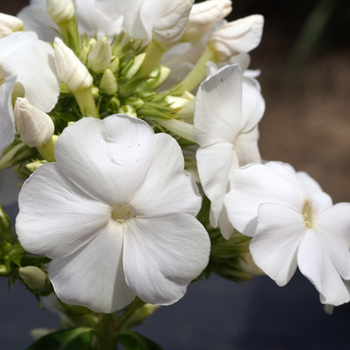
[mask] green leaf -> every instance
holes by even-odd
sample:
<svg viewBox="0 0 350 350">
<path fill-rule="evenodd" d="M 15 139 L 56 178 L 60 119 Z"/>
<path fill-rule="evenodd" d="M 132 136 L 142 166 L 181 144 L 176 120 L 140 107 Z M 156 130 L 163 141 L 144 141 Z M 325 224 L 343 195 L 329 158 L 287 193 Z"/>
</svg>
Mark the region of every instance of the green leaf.
<svg viewBox="0 0 350 350">
<path fill-rule="evenodd" d="M 91 328 L 79 327 L 78 328 L 74 328 L 63 330 L 57 332 L 51 333 L 41 338 L 29 347 L 27 350 L 78 350 L 92 350 L 91 344 L 92 332 Z"/>
<path fill-rule="evenodd" d="M 118 342 L 122 344 L 126 350 L 162 350 L 162 349 L 158 344 L 138 333 L 131 331 L 124 331 L 124 332 L 118 334 Z"/>
</svg>

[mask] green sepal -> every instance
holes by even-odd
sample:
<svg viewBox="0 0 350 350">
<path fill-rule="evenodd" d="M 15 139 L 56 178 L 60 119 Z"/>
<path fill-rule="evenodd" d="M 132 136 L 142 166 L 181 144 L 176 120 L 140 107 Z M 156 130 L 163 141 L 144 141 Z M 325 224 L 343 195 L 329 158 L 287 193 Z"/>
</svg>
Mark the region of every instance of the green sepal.
<svg viewBox="0 0 350 350">
<path fill-rule="evenodd" d="M 124 346 L 125 350 L 162 350 L 162 349 L 158 344 L 144 336 L 138 333 L 131 331 L 124 331 L 120 333 L 119 333 L 117 338 L 118 342 Z"/>
<path fill-rule="evenodd" d="M 78 328 L 73 328 L 51 333 L 41 338 L 31 345 L 27 350 L 78 350 L 91 350 L 93 349 L 91 345 L 92 337 L 92 332 L 91 328 L 81 327 L 76 327 Z"/>
</svg>

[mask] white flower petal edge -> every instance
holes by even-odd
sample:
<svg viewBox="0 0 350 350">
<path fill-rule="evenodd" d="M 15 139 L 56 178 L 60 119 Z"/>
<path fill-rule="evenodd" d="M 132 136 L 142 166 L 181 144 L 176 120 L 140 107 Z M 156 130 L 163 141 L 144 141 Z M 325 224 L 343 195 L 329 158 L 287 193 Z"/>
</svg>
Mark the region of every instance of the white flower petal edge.
<svg viewBox="0 0 350 350">
<path fill-rule="evenodd" d="M 252 164 L 237 170 L 232 176 L 230 192 L 225 196 L 225 202 L 232 225 L 244 234 L 252 236 L 250 248 L 255 263 L 280 286 L 285 285 L 293 275 L 298 265 L 300 270 L 314 285 L 320 294 L 321 303 L 337 306 L 350 301 L 350 295 L 345 282 L 349 279 L 350 267 L 350 203 L 340 203 L 333 206 L 331 199 L 311 177 L 304 173 L 296 173 L 291 166 L 278 162 L 269 162 L 265 164 Z"/>
<path fill-rule="evenodd" d="M 224 204 L 224 197 L 229 188 L 229 180 L 233 172 L 240 167 L 251 162 L 261 161 L 257 143 L 259 135 L 256 124 L 260 121 L 265 109 L 265 103 L 256 85 L 252 84 L 250 79 L 243 79 L 239 65 L 231 65 L 224 67 L 208 77 L 200 86 L 196 98 L 194 120 L 194 136 L 201 147 L 197 150 L 197 160 L 199 176 L 205 193 L 211 202 L 212 218 L 211 225 L 216 227 Z M 222 232 L 225 238 L 229 238 L 233 231 L 228 232 L 229 223 L 225 223 L 222 215 L 220 222 L 227 228 Z"/>
<path fill-rule="evenodd" d="M 59 298 L 66 303 L 86 306 L 97 312 L 113 312 L 124 307 L 137 296 L 147 302 L 165 305 L 174 303 L 183 296 L 189 283 L 199 275 L 209 262 L 210 242 L 207 232 L 195 216 L 200 209 L 201 201 L 194 183 L 183 171 L 183 157 L 180 148 L 174 139 L 167 135 L 155 134 L 148 124 L 140 120 L 123 115 L 114 115 L 101 120 L 93 118 L 84 118 L 64 130 L 56 144 L 55 153 L 57 162 L 41 166 L 23 185 L 19 198 L 20 211 L 15 223 L 19 239 L 24 248 L 33 253 L 45 254 L 52 259 L 49 269 L 49 277 Z"/>
<path fill-rule="evenodd" d="M 15 130 L 14 115 L 12 107 L 12 94 L 14 86 L 16 80 L 16 76 L 6 79 L 0 87 L 0 110 L 2 111 L 0 121 L 0 157 L 4 150 L 13 142 L 15 135 Z"/>
<path fill-rule="evenodd" d="M 16 32 L 0 40 L 0 77 L 6 79 L 13 76 L 17 76 L 17 82 L 21 83 L 25 90 L 25 97 L 36 107 L 44 112 L 48 112 L 52 110 L 57 101 L 60 90 L 60 85 L 57 76 L 54 61 L 54 52 L 52 47 L 48 44 L 38 39 L 35 33 L 27 32 Z"/>
</svg>

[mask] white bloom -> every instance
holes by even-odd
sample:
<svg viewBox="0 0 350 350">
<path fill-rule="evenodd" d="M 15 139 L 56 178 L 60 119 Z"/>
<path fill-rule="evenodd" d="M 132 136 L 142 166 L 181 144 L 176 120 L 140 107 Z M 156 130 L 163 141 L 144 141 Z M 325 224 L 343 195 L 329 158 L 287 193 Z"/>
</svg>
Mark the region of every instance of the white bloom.
<svg viewBox="0 0 350 350">
<path fill-rule="evenodd" d="M 47 143 L 51 138 L 54 132 L 54 124 L 51 118 L 45 113 L 41 111 L 34 106 L 30 104 L 26 98 L 17 98 L 14 110 L 15 122 L 17 129 L 21 136 L 21 140 L 25 143 L 31 147 L 40 147 Z"/>
<path fill-rule="evenodd" d="M 95 311 L 108 313 L 124 307 L 137 296 L 147 303 L 168 305 L 175 302 L 183 296 L 189 283 L 201 273 L 208 261 L 210 246 L 208 235 L 195 216 L 200 209 L 201 201 L 191 177 L 183 174 L 184 162 L 180 147 L 173 138 L 165 134 L 155 134 L 146 122 L 123 115 L 115 115 L 104 119 L 84 118 L 65 129 L 59 138 L 55 148 L 56 163 L 43 164 L 25 183 L 19 195 L 20 212 L 16 221 L 16 229 L 21 243 L 25 249 L 33 253 L 45 254 L 52 259 L 49 269 L 49 275 L 57 295 L 66 303 L 84 305 Z"/>
<path fill-rule="evenodd" d="M 145 44 L 151 41 L 152 37 L 152 30 L 155 30 L 156 35 L 167 34 L 173 38 L 172 40 L 177 40 L 178 35 L 181 37 L 186 26 L 189 12 L 194 0 L 135 0 L 131 2 L 110 0 L 96 0 L 98 9 L 101 14 L 110 20 L 115 21 L 121 18 L 123 19 L 122 27 L 128 36 L 133 38 L 145 40 Z"/>
<path fill-rule="evenodd" d="M 52 20 L 56 23 L 59 24 L 66 22 L 74 18 L 75 14 L 75 6 L 72 0 L 46 0 L 47 7 L 47 11 Z"/>
<path fill-rule="evenodd" d="M 17 17 L 1 13 L 0 14 L 0 38 L 2 38 L 13 33 L 14 32 L 18 31 L 23 30 L 23 22 L 18 18 Z"/>
<path fill-rule="evenodd" d="M 200 3 L 194 4 L 191 10 L 183 40 L 195 43 L 204 35 L 218 22 L 225 17 L 231 12 L 232 8 L 232 4 L 231 0 L 208 0 Z"/>
<path fill-rule="evenodd" d="M 320 294 L 321 302 L 325 304 L 340 305 L 350 300 L 349 292 L 342 279 L 350 280 L 350 203 L 342 203 L 333 205 L 331 199 L 310 176 L 303 172 L 296 172 L 290 165 L 278 162 L 269 162 L 265 164 L 252 164 L 238 170 L 232 175 L 231 188 L 225 200 L 230 221 L 236 229 L 246 235 L 253 237 L 250 248 L 255 263 L 280 286 L 285 285 L 292 277 L 298 265 L 301 272 L 313 283 Z"/>
<path fill-rule="evenodd" d="M 112 22 L 97 10 L 97 0 L 75 0 L 76 9 L 76 15 L 78 19 L 78 28 L 81 35 L 95 36 L 99 38 L 106 36 L 108 39 L 112 39 L 116 35 L 120 34 L 122 30 L 122 25 L 123 17 L 119 17 Z M 28 30 L 35 31 L 39 36 L 43 40 L 52 42 L 56 36 L 59 36 L 58 32 L 59 32 L 57 24 L 52 20 L 48 14 L 45 0 L 31 0 L 30 4 L 24 8 L 18 13 L 18 17 L 22 19 L 24 23 L 24 30 Z"/>
<path fill-rule="evenodd" d="M 264 19 L 262 15 L 253 15 L 225 24 L 213 33 L 211 35 L 209 39 L 209 43 L 214 49 L 220 61 L 226 61 L 232 56 L 240 52 L 244 52 L 246 53 L 257 47 L 260 43 L 263 29 Z"/>
<path fill-rule="evenodd" d="M 229 186 L 229 179 L 233 172 L 241 166 L 253 162 L 261 161 L 257 143 L 259 137 L 257 126 L 264 112 L 265 104 L 258 88 L 251 80 L 243 79 L 238 65 L 224 67 L 209 77 L 201 84 L 196 96 L 194 119 L 194 135 L 200 147 L 197 152 L 197 161 L 198 171 L 205 194 L 211 200 L 211 225 L 215 227 L 219 219 L 221 232 L 225 238 L 229 238 L 233 230 L 225 216 L 224 197 Z"/>
<path fill-rule="evenodd" d="M 60 38 L 56 37 L 54 41 L 55 57 L 55 63 L 58 75 L 61 81 L 65 83 L 72 92 L 74 92 L 88 88 L 92 86 L 93 81 L 92 77 L 86 67 L 69 47 L 66 46 Z"/>
<path fill-rule="evenodd" d="M 0 79 L 6 80 L 11 77 L 16 76 L 16 81 L 23 85 L 25 92 L 25 97 L 36 107 L 45 112 L 50 112 L 57 102 L 60 89 L 56 71 L 54 65 L 54 52 L 51 46 L 44 42 L 38 39 L 34 33 L 20 32 L 16 32 L 0 40 Z"/>
<path fill-rule="evenodd" d="M 41 269 L 35 266 L 26 266 L 24 267 L 20 267 L 19 270 L 19 274 L 21 278 L 25 283 L 27 285 L 32 289 L 35 290 L 44 288 L 46 284 L 47 280 L 47 274 Z"/>
</svg>

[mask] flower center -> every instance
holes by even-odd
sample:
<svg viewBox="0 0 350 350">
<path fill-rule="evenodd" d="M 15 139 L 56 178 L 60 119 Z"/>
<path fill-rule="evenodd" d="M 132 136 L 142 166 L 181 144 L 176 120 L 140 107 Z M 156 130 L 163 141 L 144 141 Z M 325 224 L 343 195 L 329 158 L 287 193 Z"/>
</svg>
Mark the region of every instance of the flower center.
<svg viewBox="0 0 350 350">
<path fill-rule="evenodd" d="M 309 202 L 307 201 L 306 201 L 303 207 L 302 213 L 305 223 L 305 224 L 308 228 L 312 228 L 312 208 Z"/>
<path fill-rule="evenodd" d="M 133 212 L 131 207 L 129 205 L 125 204 L 118 204 L 113 210 L 111 214 L 112 218 L 116 221 L 120 223 L 122 223 L 133 216 Z"/>
</svg>

